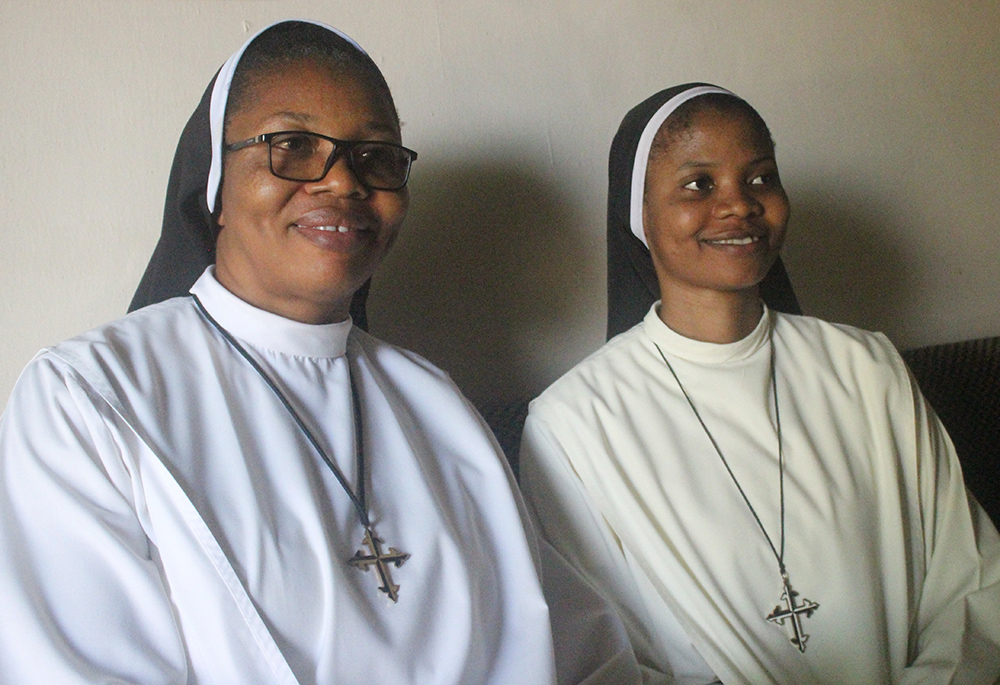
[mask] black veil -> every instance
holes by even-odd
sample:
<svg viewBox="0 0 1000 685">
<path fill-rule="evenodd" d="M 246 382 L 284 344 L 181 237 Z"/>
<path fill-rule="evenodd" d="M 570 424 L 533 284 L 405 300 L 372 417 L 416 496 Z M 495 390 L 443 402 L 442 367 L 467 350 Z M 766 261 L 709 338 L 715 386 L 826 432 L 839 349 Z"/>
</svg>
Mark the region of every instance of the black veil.
<svg viewBox="0 0 1000 685">
<path fill-rule="evenodd" d="M 633 179 L 637 152 L 642 140 L 651 138 L 667 113 L 663 107 L 679 96 L 697 96 L 697 92 L 726 92 L 716 87 L 702 83 L 690 83 L 663 90 L 645 100 L 626 114 L 612 143 L 609 161 L 609 179 L 607 225 L 608 303 L 607 339 L 640 323 L 654 302 L 660 299 L 659 287 L 649 250 L 633 229 L 632 211 Z M 784 266 L 779 257 L 760 285 L 761 296 L 769 308 L 788 313 L 799 314 L 801 310 Z M 644 177 L 645 167 L 643 159 L 642 172 Z"/>
<path fill-rule="evenodd" d="M 190 288 L 207 267 L 215 263 L 215 245 L 219 230 L 208 199 L 209 187 L 213 195 L 211 204 L 214 208 L 219 186 L 221 163 L 221 123 L 228 95 L 229 82 L 246 47 L 262 33 L 283 22 L 279 22 L 265 28 L 246 42 L 223 66 L 208 85 L 197 107 L 184 128 L 177 146 L 169 178 L 165 200 L 161 235 L 129 306 L 129 312 L 173 297 L 186 296 Z M 366 301 L 370 285 L 369 280 L 355 293 L 350 309 L 353 323 L 363 329 L 367 328 Z M 315 22 L 308 22 L 328 30 L 346 40 L 364 54 L 364 50 L 350 38 L 334 28 Z M 213 124 L 215 128 L 217 140 L 213 140 Z"/>
</svg>

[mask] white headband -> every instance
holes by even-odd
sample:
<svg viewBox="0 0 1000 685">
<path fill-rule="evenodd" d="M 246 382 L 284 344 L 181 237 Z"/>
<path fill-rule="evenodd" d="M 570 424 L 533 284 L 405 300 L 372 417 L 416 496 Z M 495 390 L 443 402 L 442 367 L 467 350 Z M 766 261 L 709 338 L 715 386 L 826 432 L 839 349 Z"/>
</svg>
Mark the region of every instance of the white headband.
<svg viewBox="0 0 1000 685">
<path fill-rule="evenodd" d="M 631 182 L 630 209 L 630 226 L 633 233 L 648 248 L 643 227 L 643 198 L 648 160 L 654 139 L 664 121 L 682 104 L 696 97 L 708 94 L 725 94 L 737 97 L 727 90 L 713 86 L 697 86 L 674 96 L 661 106 L 648 122 L 641 135 L 636 150 Z"/>
<path fill-rule="evenodd" d="M 210 111 L 210 125 L 212 148 L 212 158 L 207 183 L 206 198 L 209 211 L 214 212 L 216 199 L 222 174 L 223 141 L 225 112 L 230 88 L 234 72 L 245 50 L 260 34 L 278 24 L 295 21 L 312 24 L 328 30 L 346 40 L 363 54 L 368 54 L 356 41 L 337 29 L 323 23 L 304 19 L 291 19 L 277 22 L 262 29 L 245 42 L 242 47 L 229 58 L 220 69 L 215 81 L 211 98 Z"/>
</svg>

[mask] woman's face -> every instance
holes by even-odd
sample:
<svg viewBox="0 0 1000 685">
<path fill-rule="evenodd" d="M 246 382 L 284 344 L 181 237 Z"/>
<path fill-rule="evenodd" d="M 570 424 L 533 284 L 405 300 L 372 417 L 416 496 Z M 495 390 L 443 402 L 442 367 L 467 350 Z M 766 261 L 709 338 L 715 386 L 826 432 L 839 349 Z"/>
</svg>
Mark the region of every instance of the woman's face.
<svg viewBox="0 0 1000 685">
<path fill-rule="evenodd" d="M 778 175 L 772 144 L 743 115 L 722 113 L 708 109 L 694 115 L 689 128 L 677 134 L 665 150 L 655 151 L 648 162 L 643 209 L 643 226 L 662 293 L 677 288 L 694 292 L 754 290 L 778 257 L 789 215 L 789 204 Z"/>
<path fill-rule="evenodd" d="M 362 185 L 349 168 L 346 159 L 340 156 L 320 182 L 299 182 L 280 179 L 270 173 L 267 145 L 263 143 L 225 154 L 215 274 L 221 283 L 236 295 L 262 309 L 306 323 L 326 323 L 346 319 L 353 294 L 368 279 L 396 237 L 409 205 L 406 188 L 396 191 L 372 190 Z M 311 131 L 344 140 L 374 140 L 400 143 L 398 121 L 380 94 L 352 72 L 335 73 L 323 65 L 308 60 L 258 77 L 242 109 L 230 115 L 226 128 L 226 144 L 270 132 L 290 130 Z"/>
</svg>

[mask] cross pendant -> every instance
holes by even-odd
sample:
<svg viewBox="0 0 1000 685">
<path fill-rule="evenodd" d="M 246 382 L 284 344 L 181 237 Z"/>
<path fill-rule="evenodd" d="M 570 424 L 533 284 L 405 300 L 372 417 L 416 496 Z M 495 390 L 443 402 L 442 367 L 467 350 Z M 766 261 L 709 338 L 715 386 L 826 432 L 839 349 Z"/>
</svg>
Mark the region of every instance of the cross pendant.
<svg viewBox="0 0 1000 685">
<path fill-rule="evenodd" d="M 809 637 L 803 630 L 802 617 L 808 618 L 819 608 L 819 604 L 804 598 L 801 604 L 795 604 L 799 593 L 795 592 L 791 587 L 787 577 L 783 577 L 784 590 L 781 599 L 785 606 L 777 605 L 771 614 L 767 616 L 767 620 L 786 627 L 790 642 L 798 648 L 801 653 L 806 651 L 806 643 Z M 786 620 L 790 623 L 786 626 Z"/>
<path fill-rule="evenodd" d="M 387 553 L 383 553 L 381 545 L 383 541 L 375 535 L 372 526 L 367 526 L 365 532 L 365 538 L 362 544 L 369 548 L 370 553 L 365 555 L 361 549 L 347 562 L 365 572 L 373 566 L 379 583 L 379 590 L 387 595 L 388 599 L 394 603 L 398 601 L 399 586 L 392 583 L 388 564 L 394 564 L 398 568 L 411 556 L 407 553 L 401 552 L 390 546 Z"/>
</svg>

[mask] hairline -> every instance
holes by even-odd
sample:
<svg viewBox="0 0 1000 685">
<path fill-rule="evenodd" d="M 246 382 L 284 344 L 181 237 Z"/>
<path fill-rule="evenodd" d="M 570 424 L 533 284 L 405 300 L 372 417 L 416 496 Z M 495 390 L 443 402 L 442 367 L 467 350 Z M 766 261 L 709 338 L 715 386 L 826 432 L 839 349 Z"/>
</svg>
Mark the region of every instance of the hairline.
<svg viewBox="0 0 1000 685">
<path fill-rule="evenodd" d="M 745 100 L 734 94 L 724 93 L 710 93 L 692 99 L 680 105 L 662 122 L 653 139 L 650 149 L 649 159 L 651 160 L 665 152 L 682 136 L 689 133 L 695 123 L 695 119 L 707 111 L 729 118 L 738 118 L 750 124 L 755 136 L 774 154 L 776 146 L 769 128 L 761 115 Z"/>
<path fill-rule="evenodd" d="M 360 61 L 348 60 L 336 60 L 332 57 L 320 55 L 306 55 L 279 60 L 256 66 L 247 72 L 240 73 L 240 77 L 245 80 L 235 99 L 230 96 L 227 100 L 223 123 L 223 131 L 227 128 L 233 116 L 245 110 L 255 90 L 264 79 L 270 78 L 304 65 L 313 65 L 328 71 L 332 76 L 350 78 L 361 84 L 376 97 L 377 101 L 384 107 L 391 123 L 398 133 L 401 125 L 391 93 L 384 81 L 380 82 L 380 72 L 377 76 Z"/>
</svg>

